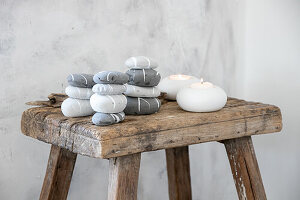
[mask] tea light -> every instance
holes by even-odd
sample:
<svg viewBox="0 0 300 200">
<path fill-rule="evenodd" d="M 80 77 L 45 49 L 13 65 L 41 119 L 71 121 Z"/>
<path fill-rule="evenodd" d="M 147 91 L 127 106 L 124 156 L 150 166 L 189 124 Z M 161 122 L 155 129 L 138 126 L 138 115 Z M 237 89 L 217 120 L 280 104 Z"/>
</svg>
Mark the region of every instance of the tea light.
<svg viewBox="0 0 300 200">
<path fill-rule="evenodd" d="M 165 92 L 166 94 L 166 98 L 170 100 L 176 100 L 176 96 L 178 91 L 183 88 L 188 86 L 193 83 L 201 81 L 197 78 L 192 76 L 186 75 L 178 74 L 176 75 L 171 75 L 165 78 L 161 81 L 157 87 L 159 88 L 161 92 Z"/>
<path fill-rule="evenodd" d="M 191 84 L 189 87 L 186 87 L 180 90 L 177 94 L 177 95 L 176 99 L 179 106 L 184 110 L 192 112 L 211 112 L 216 111 L 222 109 L 225 105 L 227 101 L 227 96 L 224 90 L 220 87 L 216 86 L 209 82 L 203 82 L 202 78 L 201 81 L 196 83 Z"/>
</svg>

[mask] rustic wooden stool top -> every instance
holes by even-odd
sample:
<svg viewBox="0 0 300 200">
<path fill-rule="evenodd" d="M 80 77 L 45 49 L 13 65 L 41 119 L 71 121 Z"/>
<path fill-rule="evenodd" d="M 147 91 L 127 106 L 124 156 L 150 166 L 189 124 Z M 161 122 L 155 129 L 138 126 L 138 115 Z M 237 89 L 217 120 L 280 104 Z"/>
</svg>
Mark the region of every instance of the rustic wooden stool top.
<svg viewBox="0 0 300 200">
<path fill-rule="evenodd" d="M 58 156 L 66 154 L 80 154 L 97 158 L 111 158 L 118 157 L 123 158 L 118 165 L 115 158 L 110 169 L 110 177 L 119 177 L 122 170 L 128 174 L 131 169 L 127 169 L 125 163 L 129 163 L 137 172 L 138 177 L 140 153 L 162 149 L 166 149 L 169 184 L 170 199 L 191 199 L 191 189 L 187 187 L 186 192 L 176 192 L 177 187 L 186 187 L 174 177 L 178 176 L 185 180 L 185 185 L 190 188 L 188 145 L 214 141 L 220 141 L 224 143 L 228 154 L 240 199 L 264 199 L 265 196 L 261 179 L 250 136 L 268 133 L 279 132 L 282 127 L 281 110 L 276 106 L 230 98 L 224 108 L 220 111 L 208 113 L 193 113 L 184 111 L 174 102 L 167 102 L 163 104 L 160 111 L 156 114 L 139 116 L 127 116 L 123 122 L 114 125 L 102 127 L 93 125 L 90 117 L 70 118 L 63 116 L 59 106 L 65 95 L 52 95 L 49 102 L 43 107 L 30 108 L 23 113 L 21 125 L 22 132 L 26 135 L 54 145 L 50 153 L 57 151 Z M 118 198 L 119 187 L 110 182 L 110 191 L 114 191 L 114 196 L 109 195 L 109 199 L 126 199 L 125 191 L 121 192 L 123 197 Z M 136 199 L 136 182 L 133 189 L 127 192 L 128 199 Z M 254 171 L 243 172 L 243 166 L 253 168 Z M 48 192 L 48 198 L 42 198 L 42 190 L 41 199 L 50 199 L 49 195 L 56 192 Z M 182 171 L 181 176 L 178 172 L 177 168 Z M 46 176 L 45 178 L 43 190 L 45 186 Z M 240 161 L 241 155 L 244 160 Z M 71 164 L 71 172 L 73 169 Z M 51 158 L 50 154 L 49 163 Z"/>
</svg>

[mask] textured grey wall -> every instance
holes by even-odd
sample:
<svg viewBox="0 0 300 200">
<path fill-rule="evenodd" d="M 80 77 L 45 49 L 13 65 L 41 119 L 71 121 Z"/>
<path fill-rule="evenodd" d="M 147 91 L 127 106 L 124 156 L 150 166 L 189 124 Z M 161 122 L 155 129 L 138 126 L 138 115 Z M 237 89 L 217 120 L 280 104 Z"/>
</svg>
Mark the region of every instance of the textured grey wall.
<svg viewBox="0 0 300 200">
<path fill-rule="evenodd" d="M 157 59 L 160 65 L 158 69 L 163 76 L 176 73 L 189 74 L 204 78 L 225 88 L 232 95 L 237 88 L 237 64 L 239 60 L 238 43 L 240 32 L 240 21 L 243 10 L 243 1 L 229 0 L 222 1 L 214 0 L 191 0 L 187 1 L 175 0 L 77 0 L 53 0 L 49 1 L 31 0 L 0 0 L 0 65 L 2 74 L 0 81 L 0 199 L 37 199 L 41 188 L 50 146 L 21 135 L 20 130 L 20 115 L 27 108 L 23 102 L 44 98 L 51 92 L 64 92 L 67 74 L 77 72 L 94 73 L 106 69 L 125 71 L 123 64 L 126 58 L 133 55 L 146 55 Z M 191 146 L 191 168 L 194 199 L 235 199 L 236 194 L 224 148 L 221 144 L 204 144 Z M 69 195 L 70 200 L 89 199 L 104 199 L 107 195 L 108 161 L 79 156 L 75 169 Z M 139 191 L 139 199 L 167 199 L 167 182 L 164 151 L 143 154 L 140 174 Z"/>
</svg>

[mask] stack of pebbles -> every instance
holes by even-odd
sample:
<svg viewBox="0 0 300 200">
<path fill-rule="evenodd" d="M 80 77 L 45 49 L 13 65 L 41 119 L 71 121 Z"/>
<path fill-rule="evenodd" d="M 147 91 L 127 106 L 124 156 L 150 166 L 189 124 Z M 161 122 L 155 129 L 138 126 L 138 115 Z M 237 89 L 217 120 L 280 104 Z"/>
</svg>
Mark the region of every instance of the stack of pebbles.
<svg viewBox="0 0 300 200">
<path fill-rule="evenodd" d="M 141 115 L 152 114 L 158 112 L 160 108 L 161 104 L 160 100 L 157 98 L 160 94 L 159 90 L 156 86 L 157 86 L 161 78 L 160 74 L 154 70 L 158 66 L 156 62 L 151 59 L 144 56 L 138 56 L 136 57 L 132 57 L 126 60 L 125 65 L 130 69 L 126 73 L 128 74 L 129 78 L 128 84 L 126 86 L 126 90 L 125 94 L 127 99 L 127 105 L 124 111 L 127 115 Z"/>
<path fill-rule="evenodd" d="M 124 84 L 128 82 L 128 77 L 125 73 L 112 71 L 103 71 L 94 75 L 93 79 L 96 84 L 92 89 L 95 94 L 93 94 L 90 100 L 90 103 L 93 110 L 97 112 L 92 116 L 92 121 L 95 125 L 102 126 L 109 125 L 117 123 L 123 121 L 125 117 L 125 115 L 123 111 L 126 107 L 127 101 L 126 97 L 122 93 L 126 92 L 126 87 Z"/>
<path fill-rule="evenodd" d="M 68 83 L 69 85 L 65 90 L 66 94 L 70 97 L 63 101 L 61 108 L 62 112 L 65 116 L 70 117 L 79 117 L 92 115 L 94 112 L 90 105 L 90 101 L 89 100 L 92 95 L 93 95 L 92 88 L 95 84 L 93 80 L 93 75 L 87 74 L 70 74 L 67 78 Z"/>
</svg>

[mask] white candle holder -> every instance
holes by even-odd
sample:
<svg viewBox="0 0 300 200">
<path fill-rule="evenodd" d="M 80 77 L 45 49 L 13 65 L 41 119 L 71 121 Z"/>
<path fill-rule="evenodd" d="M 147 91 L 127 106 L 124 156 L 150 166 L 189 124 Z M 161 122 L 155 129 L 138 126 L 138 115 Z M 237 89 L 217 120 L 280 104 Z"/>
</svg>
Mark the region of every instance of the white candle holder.
<svg viewBox="0 0 300 200">
<path fill-rule="evenodd" d="M 191 84 L 189 87 L 186 87 L 180 90 L 177 94 L 177 95 L 176 99 L 179 106 L 184 110 L 192 112 L 211 112 L 216 111 L 222 109 L 225 105 L 227 101 L 227 96 L 224 90 L 223 89 L 208 82 L 203 82 L 203 79 L 201 79 L 201 82 Z"/>
<path fill-rule="evenodd" d="M 166 93 L 166 97 L 165 98 L 169 100 L 176 100 L 176 96 L 178 91 L 183 88 L 188 86 L 193 83 L 201 81 L 199 79 L 193 76 L 178 74 L 176 75 L 171 75 L 165 78 L 161 81 L 157 87 L 158 87 L 161 92 L 165 92 Z"/>
</svg>

